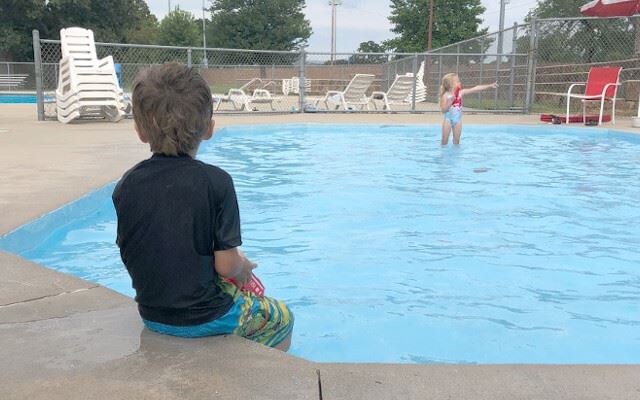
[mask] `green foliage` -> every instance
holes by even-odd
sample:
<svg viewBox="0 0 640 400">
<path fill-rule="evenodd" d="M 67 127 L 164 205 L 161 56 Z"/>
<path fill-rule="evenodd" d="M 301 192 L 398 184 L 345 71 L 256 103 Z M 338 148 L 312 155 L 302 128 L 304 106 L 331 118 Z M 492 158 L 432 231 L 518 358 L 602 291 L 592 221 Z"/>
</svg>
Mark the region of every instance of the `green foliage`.
<svg viewBox="0 0 640 400">
<path fill-rule="evenodd" d="M 100 42 L 123 43 L 129 43 L 129 35 L 140 36 L 136 29 L 141 26 L 153 26 L 156 20 L 149 10 L 145 0 L 51 0 L 48 4 L 49 12 L 51 13 L 56 30 L 65 27 L 77 26 L 93 30 L 95 39 Z"/>
<path fill-rule="evenodd" d="M 482 21 L 479 17 L 485 10 L 480 0 L 434 0 L 434 11 L 432 31 L 432 48 L 437 48 L 487 33 L 487 29 L 478 29 Z M 426 50 L 427 45 L 429 10 L 429 0 L 391 0 L 391 15 L 389 19 L 393 26 L 392 31 L 400 36 L 385 42 L 385 46 L 398 52 L 422 52 Z"/>
<path fill-rule="evenodd" d="M 32 29 L 39 29 L 41 38 L 58 39 L 60 28 L 77 26 L 93 30 L 96 41 L 122 43 L 154 43 L 157 26 L 156 18 L 151 14 L 145 0 L 140 0 L 0 0 L 0 55 L 18 61 L 33 60 L 32 37 Z"/>
<path fill-rule="evenodd" d="M 6 58 L 21 61 L 33 60 L 32 34 L 32 30 L 35 29 L 46 32 L 46 4 L 45 0 L 2 0 L 0 3 L 0 59 Z"/>
<path fill-rule="evenodd" d="M 139 23 L 128 28 L 126 35 L 127 39 L 127 43 L 136 44 L 157 44 L 159 25 L 156 18 L 152 13 L 147 16 L 144 16 Z"/>
<path fill-rule="evenodd" d="M 349 59 L 349 64 L 375 64 L 384 63 L 388 61 L 388 55 L 373 55 L 353 54 Z M 360 43 L 360 44 L 357 50 L 358 53 L 385 53 L 386 48 L 383 44 L 379 44 L 373 41 L 368 41 Z"/>
<path fill-rule="evenodd" d="M 527 22 L 533 14 L 538 18 L 559 18 L 580 17 L 581 15 L 579 10 L 581 6 L 588 2 L 583 0 L 539 0 L 537 5 L 529 14 L 526 19 Z"/>
<path fill-rule="evenodd" d="M 538 62 L 559 64 L 580 63 L 588 63 L 623 59 L 633 55 L 634 51 L 634 41 L 638 49 L 637 30 L 629 20 L 623 19 L 608 19 L 596 20 L 590 19 L 572 20 L 539 21 L 537 27 Z M 581 0 L 540 0 L 537 5 L 528 15 L 525 21 L 530 23 L 533 17 L 539 18 L 565 18 L 581 16 L 579 9 L 585 2 Z M 518 52 L 525 52 L 529 46 L 529 35 L 518 39 Z"/>
<path fill-rule="evenodd" d="M 201 30 L 199 29 L 198 24 L 193 15 L 189 12 L 178 9 L 172 11 L 161 21 L 158 32 L 158 44 L 172 46 L 202 46 Z"/>
<path fill-rule="evenodd" d="M 305 17 L 303 10 L 305 6 L 305 0 L 211 0 L 212 21 L 207 27 L 207 44 L 211 47 L 243 49 L 278 50 L 290 51 L 305 46 L 311 34 L 310 22 Z"/>
</svg>

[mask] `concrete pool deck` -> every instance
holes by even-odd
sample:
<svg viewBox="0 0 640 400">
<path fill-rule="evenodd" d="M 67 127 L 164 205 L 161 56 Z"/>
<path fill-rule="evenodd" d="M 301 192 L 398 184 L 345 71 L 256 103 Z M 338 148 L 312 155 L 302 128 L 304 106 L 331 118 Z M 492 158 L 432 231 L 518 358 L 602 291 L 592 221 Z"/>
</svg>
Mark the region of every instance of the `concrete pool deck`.
<svg viewBox="0 0 640 400">
<path fill-rule="evenodd" d="M 210 399 L 214 398 L 285 399 L 319 399 L 319 370 L 323 399 L 640 399 L 640 365 L 449 365 L 329 364 L 309 362 L 235 337 L 219 337 L 191 340 L 160 336 L 143 329 L 133 300 L 98 285 L 49 270 L 14 255 L 0 252 L 0 399 L 117 398 Z M 0 235 L 114 180 L 136 162 L 149 156 L 148 148 L 137 141 L 130 119 L 117 123 L 86 123 L 70 125 L 35 121 L 35 105 L 1 105 L 0 110 Z M 216 116 L 217 127 L 240 124 L 307 122 L 400 124 L 405 123 L 441 123 L 439 114 L 420 115 L 383 114 L 369 115 L 335 114 L 253 115 Z M 536 115 L 465 115 L 465 123 L 538 124 Z M 634 132 L 629 119 L 620 119 L 614 129 Z"/>
</svg>

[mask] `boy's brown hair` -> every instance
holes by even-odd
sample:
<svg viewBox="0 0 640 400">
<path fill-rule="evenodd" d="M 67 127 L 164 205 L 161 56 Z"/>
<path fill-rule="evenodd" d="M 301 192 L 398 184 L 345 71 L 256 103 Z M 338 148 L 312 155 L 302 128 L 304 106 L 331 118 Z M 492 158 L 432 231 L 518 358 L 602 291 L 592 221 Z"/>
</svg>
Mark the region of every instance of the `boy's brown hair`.
<svg viewBox="0 0 640 400">
<path fill-rule="evenodd" d="M 199 73 L 192 68 L 177 64 L 164 64 L 146 69 L 139 74 L 134 84 L 132 96 L 133 116 L 137 129 L 149 143 L 152 152 L 170 155 L 189 154 L 198 147 L 203 135 L 207 131 L 212 115 L 212 99 L 209 86 Z"/>
</svg>

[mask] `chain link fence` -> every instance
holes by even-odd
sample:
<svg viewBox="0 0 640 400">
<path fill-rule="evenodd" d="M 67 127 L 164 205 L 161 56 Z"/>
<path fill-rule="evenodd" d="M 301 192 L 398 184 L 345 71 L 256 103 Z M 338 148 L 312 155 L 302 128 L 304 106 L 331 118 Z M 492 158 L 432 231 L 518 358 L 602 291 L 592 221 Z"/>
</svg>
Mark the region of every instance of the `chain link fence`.
<svg viewBox="0 0 640 400">
<path fill-rule="evenodd" d="M 586 82 L 590 68 L 600 66 L 619 66 L 623 68 L 620 77 L 620 85 L 617 95 L 616 114 L 633 115 L 637 110 L 640 87 L 637 82 L 640 78 L 640 16 L 629 18 L 597 18 L 547 19 L 535 21 L 528 27 L 527 36 L 531 31 L 535 32 L 533 43 L 535 50 L 535 63 L 531 76 L 535 88 L 531 111 L 555 113 L 564 109 L 567 90 L 571 84 Z M 575 102 L 575 111 L 581 111 L 581 102 Z M 529 46 L 525 40 L 516 44 L 519 46 Z"/>
<path fill-rule="evenodd" d="M 465 97 L 465 106 L 481 110 L 510 111 L 526 112 L 529 107 L 527 100 L 528 92 L 533 89 L 528 86 L 529 66 L 533 59 L 528 46 L 518 46 L 517 43 L 528 43 L 528 33 L 524 25 L 515 24 L 514 26 L 499 32 L 484 35 L 436 49 L 429 54 L 433 66 L 426 77 L 427 85 L 433 87 L 439 86 L 444 74 L 453 72 L 459 75 L 462 85 L 468 87 L 483 84 L 498 82 L 498 89 L 478 92 Z"/>
<path fill-rule="evenodd" d="M 498 88 L 475 93 L 465 98 L 465 108 L 478 112 L 539 112 L 562 113 L 567 90 L 572 83 L 585 83 L 589 68 L 602 65 L 623 66 L 618 96 L 617 111 L 623 115 L 631 115 L 637 108 L 640 82 L 640 18 L 618 18 L 532 19 L 529 24 L 515 25 L 507 29 L 450 45 L 425 53 L 408 54 L 392 53 L 351 53 L 287 52 L 135 45 L 96 43 L 98 57 L 112 56 L 121 69 L 120 80 L 124 91 L 128 93 L 137 74 L 146 67 L 167 62 L 176 62 L 198 68 L 211 87 L 217 113 L 276 112 L 438 112 L 438 93 L 442 77 L 447 73 L 456 72 L 465 87 L 498 82 Z M 40 118 L 55 118 L 55 92 L 61 55 L 59 41 L 40 39 L 34 33 L 34 51 L 36 55 L 35 76 L 29 84 L 38 86 Z M 356 77 L 370 76 L 363 91 Z M 385 97 L 396 98 L 385 108 Z M 409 88 L 406 84 L 406 76 L 414 78 Z M 351 97 L 349 102 L 341 102 L 340 96 Z M 400 91 L 398 82 L 404 79 L 405 84 Z"/>
<path fill-rule="evenodd" d="M 19 94 L 25 93 L 30 94 L 34 93 L 36 89 L 35 78 L 35 67 L 34 63 L 28 62 L 0 62 L 0 93 Z"/>
</svg>

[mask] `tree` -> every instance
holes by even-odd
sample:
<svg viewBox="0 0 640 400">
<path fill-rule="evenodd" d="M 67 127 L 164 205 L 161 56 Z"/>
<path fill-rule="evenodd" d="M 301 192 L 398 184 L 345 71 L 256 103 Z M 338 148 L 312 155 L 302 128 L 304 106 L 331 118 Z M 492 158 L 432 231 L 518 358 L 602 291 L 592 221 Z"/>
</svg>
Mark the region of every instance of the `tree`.
<svg viewBox="0 0 640 400">
<path fill-rule="evenodd" d="M 486 10 L 481 4 L 481 0 L 439 0 L 434 2 L 434 10 L 432 36 L 433 49 L 487 33 L 487 29 L 478 29 L 482 20 L 478 17 Z M 391 14 L 388 19 L 393 25 L 392 31 L 400 36 L 384 42 L 388 48 L 393 49 L 397 52 L 422 52 L 426 50 L 427 34 L 427 24 L 429 13 L 429 0 L 391 0 Z"/>
<path fill-rule="evenodd" d="M 384 63 L 388 61 L 388 55 L 354 54 L 349 59 L 349 64 L 375 64 Z M 373 41 L 368 41 L 366 42 L 361 42 L 357 50 L 357 53 L 385 53 L 386 48 L 383 44 L 379 44 Z"/>
<path fill-rule="evenodd" d="M 305 0 L 209 0 L 213 3 L 210 9 L 212 13 L 212 20 L 207 29 L 207 42 L 212 47 L 242 49 L 250 49 L 291 51 L 305 46 L 311 34 L 311 27 L 303 12 L 305 5 Z"/>
<path fill-rule="evenodd" d="M 572 20 L 567 18 L 558 20 L 545 21 L 537 25 L 538 47 L 537 57 L 539 61 L 557 63 L 590 63 L 600 61 L 607 61 L 626 58 L 634 54 L 634 48 L 640 51 L 640 38 L 638 34 L 638 26 L 634 27 L 632 23 L 625 19 L 605 19 L 601 20 L 585 19 Z M 580 17 L 579 8 L 584 4 L 584 0 L 540 0 L 535 8 L 531 10 L 524 22 L 530 23 L 533 17 L 540 18 L 561 18 Z M 518 40 L 518 52 L 525 51 L 529 45 L 529 35 Z M 635 46 L 630 45 L 635 42 Z"/>
<path fill-rule="evenodd" d="M 0 3 L 0 59 L 6 59 L 18 61 L 33 61 L 32 33 L 33 28 L 45 33 L 47 32 L 47 18 L 46 11 L 47 9 L 45 0 L 2 0 Z"/>
<path fill-rule="evenodd" d="M 78 26 L 92 30 L 97 41 L 116 43 L 128 43 L 130 35 L 139 37 L 138 28 L 142 26 L 153 26 L 156 20 L 149 10 L 145 0 L 50 0 L 48 4 L 49 11 L 52 16 L 56 31 L 63 27 Z M 56 39 L 59 34 L 55 34 Z"/>
<path fill-rule="evenodd" d="M 164 17 L 160 24 L 158 34 L 158 43 L 162 45 L 175 46 L 202 46 L 202 42 L 198 25 L 192 13 L 176 8 Z"/>
</svg>

